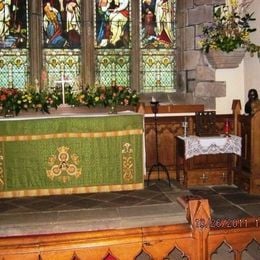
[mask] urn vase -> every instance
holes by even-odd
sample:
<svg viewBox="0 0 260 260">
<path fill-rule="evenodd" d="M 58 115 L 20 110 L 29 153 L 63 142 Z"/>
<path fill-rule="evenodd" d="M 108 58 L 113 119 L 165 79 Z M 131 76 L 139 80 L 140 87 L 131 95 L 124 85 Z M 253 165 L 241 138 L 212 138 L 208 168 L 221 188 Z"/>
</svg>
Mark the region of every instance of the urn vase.
<svg viewBox="0 0 260 260">
<path fill-rule="evenodd" d="M 241 49 L 236 49 L 233 51 L 227 53 L 217 49 L 210 49 L 208 53 L 206 53 L 206 56 L 209 64 L 215 69 L 216 69 L 237 68 L 241 62 L 245 55 L 245 49 L 239 48 Z"/>
</svg>

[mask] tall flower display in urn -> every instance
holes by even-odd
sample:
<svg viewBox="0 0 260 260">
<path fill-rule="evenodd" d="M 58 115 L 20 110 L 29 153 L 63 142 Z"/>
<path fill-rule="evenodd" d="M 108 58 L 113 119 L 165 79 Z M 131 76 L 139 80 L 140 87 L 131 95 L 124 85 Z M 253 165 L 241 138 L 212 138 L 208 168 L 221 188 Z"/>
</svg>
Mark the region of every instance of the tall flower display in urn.
<svg viewBox="0 0 260 260">
<path fill-rule="evenodd" d="M 255 21 L 254 14 L 248 12 L 249 7 L 253 0 L 226 0 L 225 5 L 219 5 L 214 7 L 213 18 L 213 22 L 208 24 L 204 25 L 199 41 L 202 50 L 205 54 L 210 65 L 214 68 L 234 68 L 238 67 L 244 57 L 245 52 L 249 52 L 252 56 L 256 53 L 260 59 L 260 46 L 259 46 L 250 41 L 250 34 L 256 31 L 256 29 L 251 27 L 250 22 Z"/>
</svg>

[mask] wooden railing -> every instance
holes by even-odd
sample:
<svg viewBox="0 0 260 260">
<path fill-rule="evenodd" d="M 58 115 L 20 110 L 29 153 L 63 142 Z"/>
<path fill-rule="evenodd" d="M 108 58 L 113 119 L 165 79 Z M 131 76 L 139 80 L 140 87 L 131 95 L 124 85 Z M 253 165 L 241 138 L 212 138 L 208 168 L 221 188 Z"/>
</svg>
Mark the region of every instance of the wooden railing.
<svg viewBox="0 0 260 260">
<path fill-rule="evenodd" d="M 227 259 L 242 259 L 243 253 L 250 253 L 249 245 L 257 245 L 259 251 L 260 234 L 260 218 L 252 218 L 236 220 L 215 220 L 211 219 L 209 204 L 207 200 L 190 200 L 187 205 L 187 223 L 171 225 L 125 229 L 96 231 L 75 233 L 40 235 L 0 238 L 0 260 L 7 260 L 19 259 L 26 260 L 38 259 L 45 260 L 65 259 L 84 260 L 112 260 L 116 259 L 125 260 L 136 259 L 134 260 L 149 259 L 178 259 L 178 257 L 183 257 L 183 259 L 205 260 L 211 258 L 220 246 L 225 246 L 233 257 Z M 251 253 L 259 255 L 260 251 Z M 253 254 L 252 259 L 260 259 L 256 258 Z"/>
</svg>

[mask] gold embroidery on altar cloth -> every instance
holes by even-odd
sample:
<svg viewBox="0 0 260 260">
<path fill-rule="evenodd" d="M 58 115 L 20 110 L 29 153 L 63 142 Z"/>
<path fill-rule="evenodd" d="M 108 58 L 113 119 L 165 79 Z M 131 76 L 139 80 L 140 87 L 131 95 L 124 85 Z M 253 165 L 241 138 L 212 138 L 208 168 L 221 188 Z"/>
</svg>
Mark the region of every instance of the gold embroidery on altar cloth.
<svg viewBox="0 0 260 260">
<path fill-rule="evenodd" d="M 124 181 L 129 182 L 133 180 L 134 174 L 134 164 L 133 153 L 133 149 L 131 148 L 131 144 L 127 143 L 125 143 L 124 145 L 123 143 L 122 156 L 122 169 L 123 177 Z"/>
<path fill-rule="evenodd" d="M 81 174 L 81 168 L 76 167 L 79 163 L 79 156 L 75 154 L 70 154 L 69 152 L 70 148 L 64 146 L 62 146 L 56 149 L 58 150 L 58 155 L 53 155 L 48 158 L 48 164 L 52 168 L 46 171 L 48 177 L 52 180 L 56 178 L 64 183 L 68 181 L 72 178 L 78 178 Z"/>
<path fill-rule="evenodd" d="M 4 161 L 4 157 L 1 149 L 0 152 L 0 190 L 3 190 L 4 188 L 4 183 L 5 185 L 4 180 L 4 167 L 3 163 Z"/>
</svg>

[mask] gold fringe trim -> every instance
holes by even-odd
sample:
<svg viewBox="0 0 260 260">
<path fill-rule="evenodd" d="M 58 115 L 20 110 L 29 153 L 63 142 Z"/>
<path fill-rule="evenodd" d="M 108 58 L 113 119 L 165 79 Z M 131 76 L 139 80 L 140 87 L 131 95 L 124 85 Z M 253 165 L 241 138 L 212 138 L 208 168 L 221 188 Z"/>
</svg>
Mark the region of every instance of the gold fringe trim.
<svg viewBox="0 0 260 260">
<path fill-rule="evenodd" d="M 107 192 L 118 191 L 133 190 L 137 190 L 144 189 L 144 183 L 137 183 L 135 184 L 113 185 L 96 186 L 82 187 L 63 188 L 55 189 L 44 189 L 26 190 L 8 191 L 4 192 L 0 192 L 0 198 L 11 198 L 15 197 L 36 196 L 41 196 L 56 195 L 73 194 L 88 193 Z"/>
<path fill-rule="evenodd" d="M 29 135 L 8 136 L 0 136 L 0 141 L 3 142 L 20 141 L 41 140 L 53 139 L 68 138 L 92 138 L 113 137 L 121 136 L 134 135 L 142 135 L 144 130 L 140 129 L 133 129 L 131 130 L 124 130 L 105 132 L 84 133 L 63 133 L 49 134 Z"/>
</svg>

